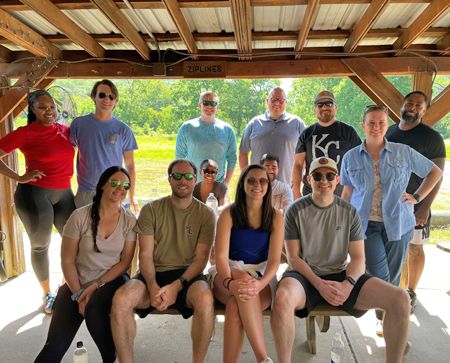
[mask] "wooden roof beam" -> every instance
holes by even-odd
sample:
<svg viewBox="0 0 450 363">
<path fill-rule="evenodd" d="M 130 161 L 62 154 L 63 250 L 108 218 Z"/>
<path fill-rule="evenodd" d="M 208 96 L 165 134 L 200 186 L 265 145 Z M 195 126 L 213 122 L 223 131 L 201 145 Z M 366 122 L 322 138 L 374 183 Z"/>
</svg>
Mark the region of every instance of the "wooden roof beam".
<svg viewBox="0 0 450 363">
<path fill-rule="evenodd" d="M 250 0 L 230 0 L 231 9 L 231 13 L 232 17 L 236 43 L 238 54 L 240 55 L 239 60 L 251 60 L 252 45 L 251 22 L 251 13 Z"/>
<path fill-rule="evenodd" d="M 297 42 L 294 49 L 298 52 L 302 51 L 306 42 L 309 32 L 311 28 L 312 22 L 316 14 L 319 4 L 319 0 L 308 0 L 307 8 L 304 16 L 298 36 Z M 294 59 L 300 59 L 300 55 L 296 55 Z"/>
<path fill-rule="evenodd" d="M 73 41 L 76 44 L 80 46 L 88 52 L 92 57 L 104 57 L 105 49 L 86 32 L 75 23 L 49 0 L 20 0 L 36 13 L 42 17 Z"/>
<path fill-rule="evenodd" d="M 402 35 L 396 41 L 393 46 L 394 49 L 406 49 L 419 37 L 439 19 L 450 7 L 450 0 L 432 0 L 429 6 L 425 9 Z M 398 56 L 401 52 L 397 53 Z"/>
<path fill-rule="evenodd" d="M 53 59 L 62 60 L 62 51 L 33 30 L 4 11 L 0 9 L 0 35 L 6 38 L 37 56 L 46 57 Z"/>
<path fill-rule="evenodd" d="M 9 63 L 11 60 L 11 51 L 7 48 L 3 46 L 0 46 L 0 62 L 2 62 Z"/>
<path fill-rule="evenodd" d="M 129 42 L 133 45 L 139 54 L 146 60 L 150 60 L 150 50 L 146 43 L 141 36 L 131 24 L 119 9 L 116 5 L 113 0 L 90 0 L 112 23 L 120 32 L 124 37 Z"/>
<path fill-rule="evenodd" d="M 180 7 L 177 0 L 162 0 L 163 4 L 164 4 L 176 27 L 178 32 L 186 47 L 189 53 L 197 53 L 198 49 L 188 24 L 184 16 L 181 11 Z"/>
<path fill-rule="evenodd" d="M 422 119 L 422 123 L 432 127 L 437 123 L 450 112 L 450 84 L 438 95 L 432 100 L 432 103 L 425 114 Z"/>
<path fill-rule="evenodd" d="M 7 91 L 0 99 L 0 122 L 3 122 L 22 102 L 27 96 L 27 92 L 30 87 L 38 87 L 38 85 L 46 79 L 44 77 L 48 75 L 51 70 L 57 65 L 55 64 L 44 63 L 40 68 L 37 60 L 35 64 L 38 68 L 34 71 L 30 73 L 27 72 L 20 77 L 13 86 L 20 86 L 17 88 L 12 88 Z"/>
<path fill-rule="evenodd" d="M 449 55 L 450 53 L 450 30 L 448 33 L 444 35 L 442 39 L 436 44 L 436 46 L 438 50 L 442 50 L 442 53 L 439 55 Z"/>
<path fill-rule="evenodd" d="M 375 23 L 383 13 L 386 9 L 389 4 L 390 4 L 391 0 L 373 0 L 372 2 L 363 15 L 358 23 L 354 28 L 352 32 L 344 46 L 344 53 L 348 53 L 353 52 L 358 45 L 363 39 Z"/>
<path fill-rule="evenodd" d="M 401 119 L 400 111 L 403 103 L 403 96 L 382 74 L 367 58 L 354 58 L 352 59 L 345 59 L 341 61 L 348 66 L 355 74 L 358 79 L 373 93 L 379 98 L 383 104 L 387 106 L 390 111 L 396 118 Z"/>
</svg>

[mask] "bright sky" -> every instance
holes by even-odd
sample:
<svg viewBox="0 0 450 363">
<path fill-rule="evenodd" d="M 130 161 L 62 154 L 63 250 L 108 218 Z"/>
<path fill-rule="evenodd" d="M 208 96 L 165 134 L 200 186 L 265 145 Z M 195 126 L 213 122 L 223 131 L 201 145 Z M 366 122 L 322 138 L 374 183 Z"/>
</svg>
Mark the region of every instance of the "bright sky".
<svg viewBox="0 0 450 363">
<path fill-rule="evenodd" d="M 286 93 L 288 93 L 290 92 L 292 87 L 292 83 L 294 79 L 292 78 L 282 78 L 281 81 L 281 88 L 283 88 L 284 89 Z"/>
</svg>

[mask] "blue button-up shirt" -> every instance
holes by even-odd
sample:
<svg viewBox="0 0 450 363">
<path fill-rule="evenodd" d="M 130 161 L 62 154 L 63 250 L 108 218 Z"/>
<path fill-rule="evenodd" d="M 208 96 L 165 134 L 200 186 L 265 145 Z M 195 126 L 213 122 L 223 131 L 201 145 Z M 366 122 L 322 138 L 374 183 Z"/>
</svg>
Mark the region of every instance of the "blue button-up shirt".
<svg viewBox="0 0 450 363">
<path fill-rule="evenodd" d="M 400 240 L 402 235 L 414 229 L 416 223 L 413 205 L 409 203 L 403 204 L 401 197 L 407 186 L 412 172 L 422 178 L 426 177 L 433 167 L 434 163 L 407 145 L 389 142 L 385 138 L 385 147 L 379 152 L 379 165 L 382 190 L 382 215 L 388 239 L 394 241 Z M 360 213 L 364 234 L 368 226 L 374 186 L 374 172 L 372 156 L 367 152 L 365 142 L 345 154 L 342 162 L 340 184 L 354 187 L 350 202 Z"/>
</svg>

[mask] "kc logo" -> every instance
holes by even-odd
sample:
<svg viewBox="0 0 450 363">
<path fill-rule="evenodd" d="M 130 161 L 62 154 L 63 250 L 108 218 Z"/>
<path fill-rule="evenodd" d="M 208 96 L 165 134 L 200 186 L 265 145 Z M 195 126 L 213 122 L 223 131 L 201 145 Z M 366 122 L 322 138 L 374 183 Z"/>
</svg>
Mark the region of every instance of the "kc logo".
<svg viewBox="0 0 450 363">
<path fill-rule="evenodd" d="M 318 142 L 316 142 L 317 138 L 318 135 L 313 135 L 312 150 L 313 156 L 312 160 L 314 160 L 317 158 L 316 153 L 316 148 L 321 151 L 324 155 L 322 156 L 329 157 L 328 152 L 328 150 L 331 145 L 335 145 L 336 149 L 340 149 L 339 142 L 340 141 L 331 141 L 327 143 L 323 148 L 319 145 L 326 139 L 329 134 L 323 134 Z M 337 155 L 337 159 L 335 161 L 338 165 L 340 161 L 340 155 Z"/>
</svg>

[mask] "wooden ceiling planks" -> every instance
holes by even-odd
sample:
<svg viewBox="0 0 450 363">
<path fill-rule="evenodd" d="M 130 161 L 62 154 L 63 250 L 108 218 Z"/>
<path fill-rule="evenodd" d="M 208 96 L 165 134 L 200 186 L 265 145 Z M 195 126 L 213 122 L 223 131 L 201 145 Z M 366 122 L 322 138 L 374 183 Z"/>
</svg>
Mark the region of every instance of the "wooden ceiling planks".
<svg viewBox="0 0 450 363">
<path fill-rule="evenodd" d="M 236 45 L 239 56 L 239 60 L 251 60 L 252 46 L 251 21 L 251 13 L 250 0 L 230 0 L 231 12 L 232 19 L 235 36 Z"/>
<path fill-rule="evenodd" d="M 312 23 L 316 15 L 319 4 L 319 0 L 308 0 L 308 3 L 298 36 L 296 44 L 294 50 L 297 52 L 301 52 L 305 45 L 309 32 L 310 32 Z M 295 59 L 301 59 L 299 54 L 295 56 Z"/>
</svg>

